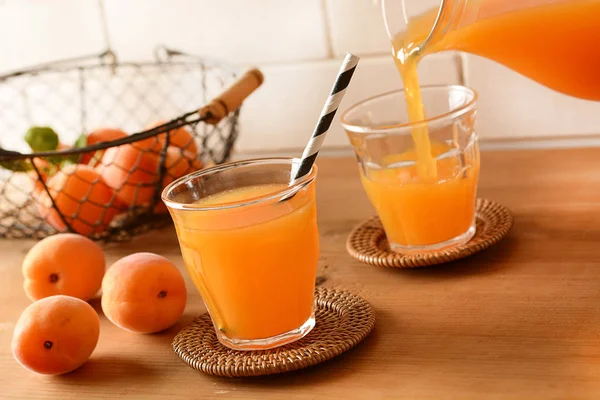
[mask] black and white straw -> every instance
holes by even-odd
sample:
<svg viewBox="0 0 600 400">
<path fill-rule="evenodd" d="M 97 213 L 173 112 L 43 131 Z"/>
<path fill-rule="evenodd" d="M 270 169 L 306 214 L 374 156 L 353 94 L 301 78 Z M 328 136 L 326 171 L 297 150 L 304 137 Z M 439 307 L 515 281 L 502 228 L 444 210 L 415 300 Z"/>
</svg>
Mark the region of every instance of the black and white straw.
<svg viewBox="0 0 600 400">
<path fill-rule="evenodd" d="M 308 143 L 303 152 L 299 167 L 292 176 L 291 183 L 292 184 L 310 172 L 313 164 L 317 157 L 319 151 L 333 120 L 337 110 L 343 98 L 359 61 L 359 57 L 349 53 L 347 53 L 338 73 L 337 77 L 330 94 L 323 108 L 316 126 Z"/>
</svg>

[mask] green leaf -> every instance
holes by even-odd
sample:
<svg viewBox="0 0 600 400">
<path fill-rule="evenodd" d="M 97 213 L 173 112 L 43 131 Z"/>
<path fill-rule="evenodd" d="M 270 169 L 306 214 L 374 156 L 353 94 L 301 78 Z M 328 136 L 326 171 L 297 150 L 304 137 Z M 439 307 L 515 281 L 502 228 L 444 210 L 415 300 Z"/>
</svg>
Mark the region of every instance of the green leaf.
<svg viewBox="0 0 600 400">
<path fill-rule="evenodd" d="M 61 169 L 67 165 L 74 164 L 76 164 L 78 156 L 76 155 L 71 155 L 69 156 L 64 156 L 62 160 L 59 162 L 58 163 Z"/>
<path fill-rule="evenodd" d="M 50 151 L 57 150 L 59 143 L 59 138 L 56 132 L 52 128 L 48 127 L 40 127 L 34 126 L 29 129 L 26 133 L 24 138 L 26 142 L 29 146 L 34 152 Z"/>
<path fill-rule="evenodd" d="M 72 154 L 74 155 L 64 156 L 56 160 L 60 165 L 62 167 L 69 164 L 76 164 L 79 160 L 82 154 Z M 83 133 L 78 137 L 73 144 L 73 149 L 79 149 L 87 147 L 87 136 Z"/>
<path fill-rule="evenodd" d="M 10 170 L 16 172 L 27 172 L 33 169 L 31 163 L 27 160 L 14 160 L 12 161 L 4 161 L 0 162 L 0 166 L 5 169 Z"/>
<path fill-rule="evenodd" d="M 87 146 L 87 136 L 84 134 L 86 133 L 82 133 L 76 140 L 73 145 L 74 148 L 83 148 Z"/>
<path fill-rule="evenodd" d="M 73 164 L 77 163 L 78 159 L 78 155 L 74 154 L 73 155 L 53 156 L 47 157 L 47 160 L 53 165 L 62 167 L 69 164 Z"/>
</svg>

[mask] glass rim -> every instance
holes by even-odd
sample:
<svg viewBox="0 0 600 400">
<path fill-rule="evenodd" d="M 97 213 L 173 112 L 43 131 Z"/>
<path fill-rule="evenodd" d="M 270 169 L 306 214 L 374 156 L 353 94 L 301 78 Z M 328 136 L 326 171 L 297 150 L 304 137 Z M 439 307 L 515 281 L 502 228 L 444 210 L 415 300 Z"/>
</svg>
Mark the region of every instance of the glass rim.
<svg viewBox="0 0 600 400">
<path fill-rule="evenodd" d="M 262 196 L 254 197 L 249 200 L 214 205 L 204 206 L 191 203 L 182 203 L 171 200 L 167 198 L 170 192 L 175 188 L 193 179 L 236 168 L 254 165 L 285 164 L 292 166 L 295 165 L 300 165 L 301 159 L 294 157 L 268 157 L 264 158 L 247 159 L 219 164 L 209 168 L 199 170 L 188 174 L 175 180 L 165 187 L 161 193 L 161 198 L 168 208 L 180 210 L 209 211 L 233 209 L 264 203 L 282 198 L 294 194 L 311 183 L 315 180 L 318 169 L 316 163 L 312 166 L 310 172 L 301 178 L 297 182 L 282 189 Z"/>
<path fill-rule="evenodd" d="M 420 86 L 421 92 L 429 92 L 442 89 L 451 90 L 459 90 L 467 93 L 471 95 L 471 99 L 464 104 L 453 110 L 430 117 L 423 120 L 412 122 L 407 122 L 390 125 L 372 126 L 350 124 L 346 119 L 349 114 L 358 108 L 378 99 L 403 93 L 405 90 L 404 88 L 386 92 L 375 95 L 362 100 L 356 103 L 343 112 L 340 121 L 343 128 L 354 133 L 370 133 L 385 132 L 396 129 L 403 129 L 427 125 L 431 123 L 454 118 L 459 117 L 473 109 L 478 99 L 478 92 L 468 86 L 456 84 L 451 84 L 447 85 L 426 85 Z"/>
</svg>

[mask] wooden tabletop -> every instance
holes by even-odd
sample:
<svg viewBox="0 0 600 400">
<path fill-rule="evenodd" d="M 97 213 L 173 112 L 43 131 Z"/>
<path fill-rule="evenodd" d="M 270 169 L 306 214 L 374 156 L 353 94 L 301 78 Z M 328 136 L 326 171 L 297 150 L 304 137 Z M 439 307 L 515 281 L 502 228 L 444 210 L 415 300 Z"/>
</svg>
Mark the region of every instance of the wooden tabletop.
<svg viewBox="0 0 600 400">
<path fill-rule="evenodd" d="M 600 149 L 565 150 L 490 152 L 483 153 L 480 195 L 503 203 L 515 213 L 515 226 L 506 239 L 488 250 L 461 261 L 433 268 L 414 270 L 394 270 L 367 266 L 354 261 L 345 252 L 345 240 L 352 227 L 374 213 L 360 185 L 355 162 L 352 158 L 325 158 L 319 160 L 318 207 L 322 249 L 319 274 L 325 278 L 323 285 L 353 291 L 368 300 L 377 311 L 376 329 L 362 344 L 345 354 L 319 366 L 290 374 L 252 379 L 226 379 L 207 376 L 188 367 L 173 352 L 170 343 L 176 332 L 205 310 L 188 278 L 189 297 L 185 314 L 177 325 L 162 334 L 136 335 L 118 329 L 101 316 L 101 336 L 91 360 L 76 372 L 57 377 L 38 376 L 21 368 L 10 354 L 10 343 L 15 322 L 29 302 L 22 289 L 20 263 L 33 241 L 0 241 L 0 399 L 50 398 L 65 399 L 128 398 L 151 399 L 250 398 L 270 399 L 299 398 L 417 399 L 600 398 Z M 156 251 L 184 268 L 173 229 L 167 229 L 137 238 L 132 243 L 106 246 L 108 263 L 136 251 Z M 91 302 L 101 314 L 98 300 Z"/>
</svg>

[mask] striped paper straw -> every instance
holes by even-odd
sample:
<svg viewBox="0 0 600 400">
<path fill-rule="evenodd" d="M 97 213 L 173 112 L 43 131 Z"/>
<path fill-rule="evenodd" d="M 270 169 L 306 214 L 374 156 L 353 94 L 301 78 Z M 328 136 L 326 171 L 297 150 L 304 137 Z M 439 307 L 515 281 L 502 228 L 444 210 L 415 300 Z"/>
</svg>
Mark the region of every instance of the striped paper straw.
<svg viewBox="0 0 600 400">
<path fill-rule="evenodd" d="M 316 158 L 338 108 L 345 94 L 347 88 L 350 82 L 359 60 L 359 57 L 349 53 L 347 53 L 338 73 L 337 77 L 330 94 L 324 106 L 317 124 L 313 132 L 310 140 L 304 150 L 299 167 L 293 175 L 290 184 L 293 185 L 296 181 L 309 173 Z"/>
</svg>

